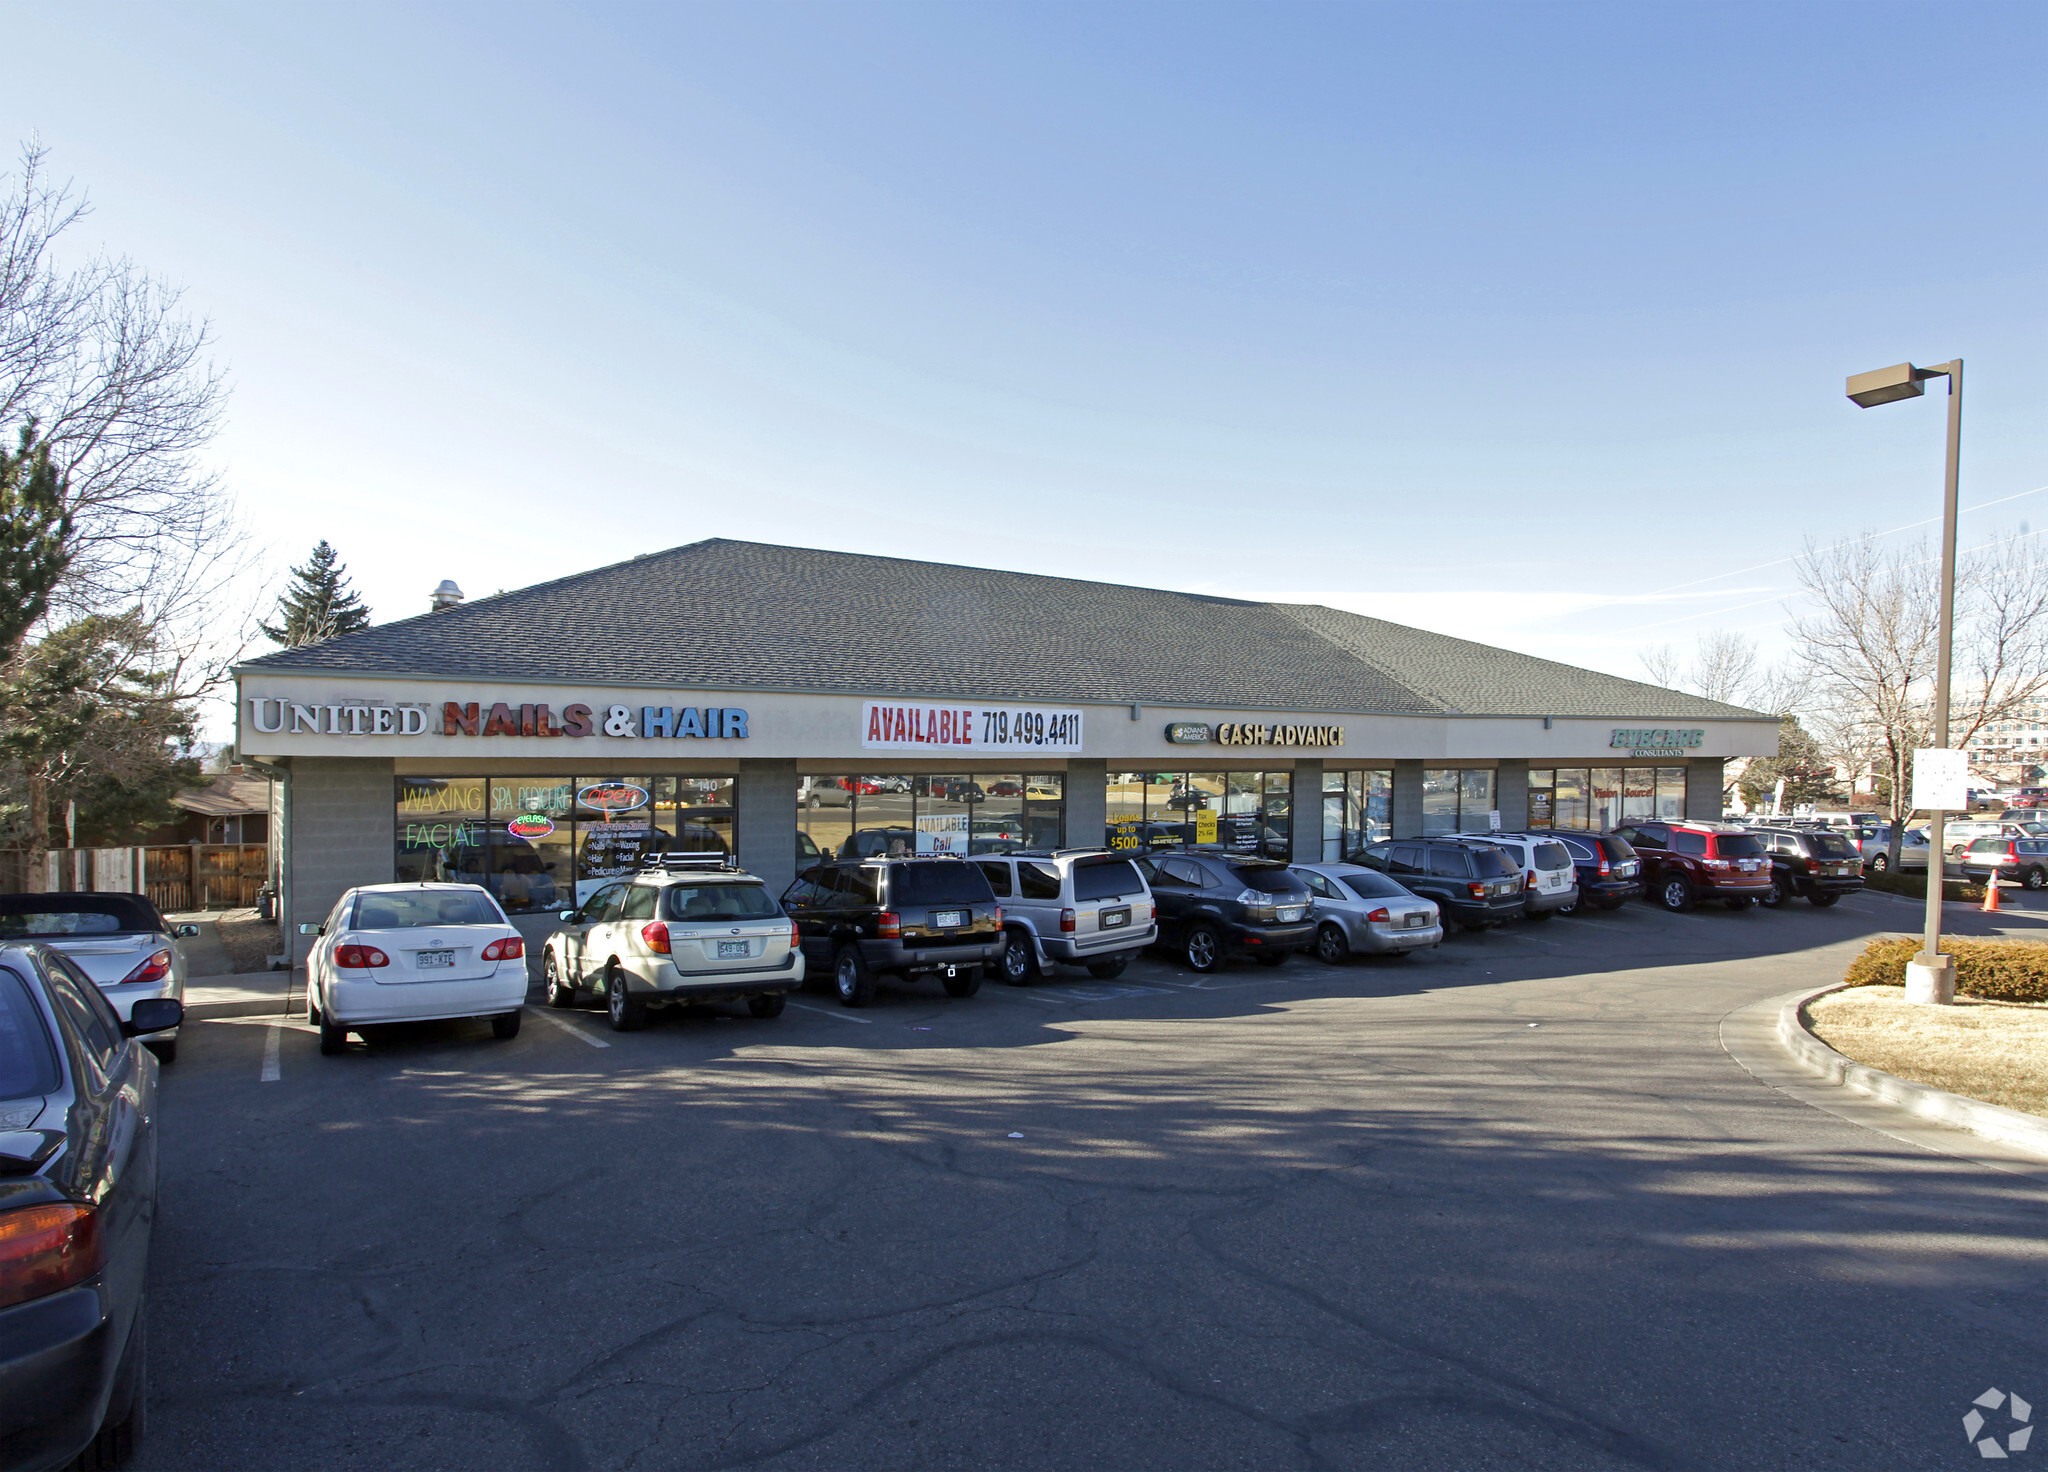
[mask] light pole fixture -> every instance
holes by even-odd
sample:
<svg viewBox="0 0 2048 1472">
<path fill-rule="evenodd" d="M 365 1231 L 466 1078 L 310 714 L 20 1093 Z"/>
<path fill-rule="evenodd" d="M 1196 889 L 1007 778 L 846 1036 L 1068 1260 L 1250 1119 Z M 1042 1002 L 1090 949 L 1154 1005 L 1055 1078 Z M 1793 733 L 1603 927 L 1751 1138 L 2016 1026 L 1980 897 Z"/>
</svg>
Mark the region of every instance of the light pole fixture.
<svg viewBox="0 0 2048 1472">
<path fill-rule="evenodd" d="M 1937 666 L 1932 732 L 1935 748 L 1948 748 L 1950 733 L 1950 698 L 1955 592 L 1960 436 L 1963 361 L 1959 358 L 1927 369 L 1905 363 L 1852 376 L 1847 381 L 1847 396 L 1860 407 L 1868 408 L 1922 395 L 1927 378 L 1947 377 L 1949 393 Z M 1944 1003 L 1953 1001 L 1954 971 L 1952 959 L 1939 953 L 1945 874 L 1944 842 L 1945 810 L 1932 808 L 1923 950 L 1908 967 L 1908 1000 Z M 1894 793 L 1894 803 L 1901 805 L 1903 826 L 1903 794 Z"/>
</svg>

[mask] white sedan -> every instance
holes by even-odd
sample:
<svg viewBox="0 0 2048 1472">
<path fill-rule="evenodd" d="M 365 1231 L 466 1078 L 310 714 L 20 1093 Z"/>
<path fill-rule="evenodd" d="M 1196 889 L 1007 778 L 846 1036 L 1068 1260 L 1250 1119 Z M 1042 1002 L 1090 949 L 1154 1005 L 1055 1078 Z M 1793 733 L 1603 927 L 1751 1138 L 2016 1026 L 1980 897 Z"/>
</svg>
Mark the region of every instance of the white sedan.
<svg viewBox="0 0 2048 1472">
<path fill-rule="evenodd" d="M 349 1031 L 380 1024 L 488 1016 L 497 1038 L 516 1037 L 528 987 L 523 939 L 485 889 L 470 884 L 414 883 L 365 886 L 347 891 L 323 925 L 301 925 L 301 933 L 318 936 L 308 960 L 308 1017 L 319 1029 L 322 1054 L 341 1054 Z"/>
</svg>

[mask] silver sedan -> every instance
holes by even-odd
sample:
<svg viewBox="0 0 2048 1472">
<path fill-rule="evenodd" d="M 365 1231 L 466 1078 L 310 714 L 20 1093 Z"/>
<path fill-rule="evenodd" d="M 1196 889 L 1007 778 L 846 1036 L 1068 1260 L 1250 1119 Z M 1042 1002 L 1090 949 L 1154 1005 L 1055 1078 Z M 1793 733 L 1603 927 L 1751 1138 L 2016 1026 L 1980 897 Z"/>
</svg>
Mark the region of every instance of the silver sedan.
<svg viewBox="0 0 2048 1472">
<path fill-rule="evenodd" d="M 0 940 L 34 940 L 62 956 L 86 979 L 95 983 L 125 1023 L 138 1000 L 166 998 L 183 1002 L 187 965 L 179 942 L 199 934 L 196 925 L 167 923 L 145 896 L 133 893 L 89 891 L 0 896 Z M 175 1060 L 179 1028 L 150 1032 L 145 1040 L 164 1064 Z"/>
<path fill-rule="evenodd" d="M 1354 952 L 1400 955 L 1441 943 L 1444 935 L 1437 904 L 1410 892 L 1385 874 L 1349 863 L 1324 863 L 1292 866 L 1292 872 L 1306 884 L 1314 898 L 1310 917 L 1316 924 L 1315 955 L 1328 964 L 1341 964 Z"/>
</svg>

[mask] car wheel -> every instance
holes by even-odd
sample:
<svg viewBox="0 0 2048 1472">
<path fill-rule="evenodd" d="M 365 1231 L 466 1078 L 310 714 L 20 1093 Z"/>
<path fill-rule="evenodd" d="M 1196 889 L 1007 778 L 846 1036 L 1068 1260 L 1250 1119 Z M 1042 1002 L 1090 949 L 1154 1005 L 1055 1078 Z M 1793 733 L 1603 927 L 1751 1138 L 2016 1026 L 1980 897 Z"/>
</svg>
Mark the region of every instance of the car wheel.
<svg viewBox="0 0 2048 1472">
<path fill-rule="evenodd" d="M 967 998 L 973 996 L 979 989 L 981 982 L 980 966 L 972 966 L 960 970 L 955 975 L 943 977 L 943 986 L 948 995 L 955 998 Z"/>
<path fill-rule="evenodd" d="M 1880 853 L 1871 857 L 1866 863 L 1866 867 L 1870 872 L 1880 874 L 1885 873 L 1889 867 L 1889 859 L 1887 854 Z"/>
<path fill-rule="evenodd" d="M 1792 896 L 1791 889 L 1782 876 L 1774 876 L 1771 889 L 1767 894 L 1759 897 L 1759 901 L 1763 906 L 1774 909 L 1783 906 Z"/>
<path fill-rule="evenodd" d="M 335 1022 L 323 1012 L 318 1023 L 319 1033 L 319 1050 L 322 1055 L 333 1056 L 342 1054 L 345 1050 L 348 1030 Z"/>
<path fill-rule="evenodd" d="M 145 1301 L 138 1306 L 111 1398 L 107 1417 L 89 1444 L 65 1467 L 80 1472 L 111 1472 L 128 1464 L 142 1439 L 145 1426 L 148 1387 Z"/>
<path fill-rule="evenodd" d="M 168 1065 L 176 1061 L 178 1046 L 178 1041 L 174 1039 L 166 1041 L 148 1043 L 147 1045 L 157 1058 L 160 1065 Z"/>
<path fill-rule="evenodd" d="M 1220 937 L 1213 927 L 1205 924 L 1197 924 L 1188 930 L 1183 946 L 1186 964 L 1197 973 L 1212 973 L 1221 969 L 1225 961 L 1225 953 Z"/>
<path fill-rule="evenodd" d="M 647 1013 L 646 1002 L 633 994 L 622 970 L 615 965 L 607 969 L 605 977 L 605 989 L 608 1020 L 613 1030 L 623 1032 L 637 1030 L 645 1024 Z"/>
<path fill-rule="evenodd" d="M 1525 920 L 1532 922 L 1540 922 L 1549 920 L 1558 911 L 1554 910 L 1543 910 L 1525 909 Z"/>
<path fill-rule="evenodd" d="M 1659 903 L 1667 910 L 1673 912 L 1682 912 L 1691 908 L 1693 901 L 1691 886 L 1682 874 L 1672 874 L 1661 880 L 1657 895 Z"/>
<path fill-rule="evenodd" d="M 1030 985 L 1039 975 L 1039 967 L 1029 938 L 1020 931 L 1006 931 L 1004 948 L 999 959 L 1003 980 L 1014 986 Z"/>
<path fill-rule="evenodd" d="M 1112 980 L 1122 975 L 1130 962 L 1127 957 L 1118 957 L 1111 960 L 1087 963 L 1087 971 L 1091 977 L 1098 980 Z"/>
<path fill-rule="evenodd" d="M 547 1002 L 550 1007 L 567 1008 L 574 1006 L 577 988 L 563 977 L 555 952 L 550 948 L 545 952 L 543 968 Z"/>
<path fill-rule="evenodd" d="M 786 994 L 776 993 L 755 995 L 747 999 L 747 1007 L 750 1014 L 756 1019 L 767 1020 L 773 1019 L 783 1014 L 786 1006 Z"/>
<path fill-rule="evenodd" d="M 835 957 L 833 975 L 835 990 L 842 1005 L 851 1008 L 861 1008 L 871 1005 L 875 995 L 875 981 L 857 945 L 848 944 L 842 946 Z"/>
<path fill-rule="evenodd" d="M 1580 907 L 1580 902 L 1575 901 L 1570 903 L 1557 907 L 1553 913 L 1569 917 L 1577 913 Z"/>
<path fill-rule="evenodd" d="M 2024 876 L 2023 882 L 2025 889 L 2038 891 L 2048 886 L 2048 871 L 2038 866 L 2029 869 Z"/>
<path fill-rule="evenodd" d="M 1316 939 L 1315 948 L 1317 958 L 1329 965 L 1341 965 L 1349 959 L 1351 952 L 1349 941 L 1341 928 L 1334 924 L 1326 924 L 1319 928 Z"/>
<path fill-rule="evenodd" d="M 1817 908 L 1827 908 L 1836 904 L 1840 897 L 1838 894 L 1816 894 L 1809 897 L 1810 903 Z"/>
</svg>

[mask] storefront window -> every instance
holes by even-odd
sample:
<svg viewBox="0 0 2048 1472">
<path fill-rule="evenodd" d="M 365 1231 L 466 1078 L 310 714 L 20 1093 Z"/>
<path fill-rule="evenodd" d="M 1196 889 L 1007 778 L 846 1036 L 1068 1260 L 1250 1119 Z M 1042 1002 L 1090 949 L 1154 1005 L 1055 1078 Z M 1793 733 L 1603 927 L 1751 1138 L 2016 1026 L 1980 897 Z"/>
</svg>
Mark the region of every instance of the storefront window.
<svg viewBox="0 0 2048 1472">
<path fill-rule="evenodd" d="M 971 808 L 986 796 L 986 790 L 975 779 L 965 776 L 933 776 L 914 779 L 913 841 L 900 851 L 928 854 L 967 854 L 973 816 Z M 864 806 L 861 833 L 864 839 L 869 830 Z M 885 828 L 895 852 L 896 831 Z"/>
<path fill-rule="evenodd" d="M 1628 767 L 1532 769 L 1529 774 L 1529 827 L 1578 831 L 1606 831 L 1633 820 L 1654 818 L 1676 819 L 1684 816 L 1685 768 Z"/>
<path fill-rule="evenodd" d="M 398 882 L 443 882 L 482 883 L 488 863 L 488 787 L 484 778 L 403 778 L 396 780 L 396 852 L 395 877 Z"/>
<path fill-rule="evenodd" d="M 858 779 L 851 776 L 807 775 L 799 779 L 798 801 L 799 857 L 835 856 L 851 837 Z"/>
<path fill-rule="evenodd" d="M 574 866 L 572 821 L 573 783 L 569 777 L 490 779 L 488 887 L 508 913 L 549 911 L 567 907 L 570 902 L 570 879 Z"/>
<path fill-rule="evenodd" d="M 652 778 L 607 776 L 577 778 L 573 814 L 575 822 L 575 902 L 579 905 L 607 881 L 637 873 L 645 854 L 656 850 Z"/>
<path fill-rule="evenodd" d="M 1056 848 L 1064 845 L 1064 773 L 1025 775 L 1024 826 L 1027 847 Z"/>
<path fill-rule="evenodd" d="M 1233 851 L 1288 858 L 1292 816 L 1292 772 L 1172 772 L 1110 773 L 1106 842 L 1112 849 L 1145 851 L 1197 845 L 1221 845 Z"/>
<path fill-rule="evenodd" d="M 1493 826 L 1494 804 L 1494 771 L 1489 768 L 1467 769 L 1424 769 L 1423 831 L 1426 836 L 1464 832 L 1484 833 Z"/>
<path fill-rule="evenodd" d="M 860 776 L 805 776 L 799 780 L 798 858 L 869 856 L 880 854 L 1005 852 L 1024 847 L 1059 847 L 1064 840 L 1064 786 L 1060 774 L 931 774 L 905 775 L 875 774 Z"/>
<path fill-rule="evenodd" d="M 666 847 L 679 852 L 734 852 L 735 800 L 736 779 L 728 777 L 679 777 L 658 779 L 654 826 L 671 840 Z"/>
<path fill-rule="evenodd" d="M 1323 783 L 1322 852 L 1324 862 L 1340 862 L 1365 844 L 1391 836 L 1392 769 L 1325 770 Z"/>
</svg>

